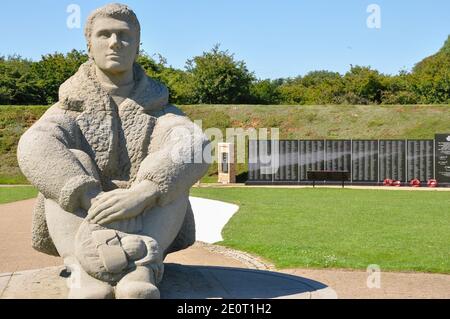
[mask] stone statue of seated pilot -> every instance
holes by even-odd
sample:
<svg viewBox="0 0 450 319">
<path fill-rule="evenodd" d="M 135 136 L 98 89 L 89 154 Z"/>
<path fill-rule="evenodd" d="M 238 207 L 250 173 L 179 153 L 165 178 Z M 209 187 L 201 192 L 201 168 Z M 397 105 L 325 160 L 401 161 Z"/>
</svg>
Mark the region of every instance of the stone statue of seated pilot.
<svg viewBox="0 0 450 319">
<path fill-rule="evenodd" d="M 18 160 L 22 172 L 40 192 L 33 214 L 33 247 L 41 252 L 62 257 L 71 274 L 69 298 L 160 298 L 157 286 L 163 276 L 163 260 L 168 253 L 189 247 L 195 240 L 195 225 L 189 199 L 189 189 L 206 173 L 208 165 L 201 154 L 209 144 L 208 139 L 179 109 L 168 103 L 168 91 L 166 87 L 148 77 L 140 66 L 135 63 L 140 43 L 140 25 L 134 12 L 125 5 L 110 4 L 94 11 L 87 20 L 85 31 L 90 59 L 77 72 L 60 87 L 59 102 L 54 105 L 21 137 L 18 148 Z"/>
</svg>

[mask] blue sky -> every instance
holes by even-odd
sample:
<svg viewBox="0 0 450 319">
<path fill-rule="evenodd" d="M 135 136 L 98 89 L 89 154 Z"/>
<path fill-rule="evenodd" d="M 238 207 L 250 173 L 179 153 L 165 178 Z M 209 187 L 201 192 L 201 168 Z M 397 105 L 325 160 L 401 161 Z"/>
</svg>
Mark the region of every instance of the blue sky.
<svg viewBox="0 0 450 319">
<path fill-rule="evenodd" d="M 143 49 L 151 54 L 161 53 L 173 67 L 183 68 L 187 59 L 210 49 L 217 43 L 221 43 L 221 47 L 235 54 L 236 58 L 245 60 L 249 69 L 259 78 L 275 78 L 302 75 L 310 71 L 323 69 L 345 73 L 351 65 L 368 65 L 385 73 L 395 74 L 402 69 L 408 70 L 423 58 L 437 52 L 450 33 L 450 1 L 446 0 L 343 0 L 339 1 L 333 0 L 179 0 L 122 0 L 121 2 L 130 5 L 136 12 L 141 22 L 143 31 L 142 36 Z M 0 55 L 19 54 L 24 57 L 38 59 L 43 54 L 54 52 L 67 52 L 73 48 L 86 49 L 82 28 L 69 29 L 66 22 L 69 15 L 66 11 L 69 4 L 80 5 L 82 26 L 88 15 L 95 8 L 112 1 L 88 0 L 44 0 L 34 1 L 17 0 L 0 2 L 0 26 L 3 34 L 0 43 Z M 369 4 L 378 4 L 381 10 L 381 29 L 368 28 L 366 21 L 370 14 L 366 11 Z"/>
</svg>

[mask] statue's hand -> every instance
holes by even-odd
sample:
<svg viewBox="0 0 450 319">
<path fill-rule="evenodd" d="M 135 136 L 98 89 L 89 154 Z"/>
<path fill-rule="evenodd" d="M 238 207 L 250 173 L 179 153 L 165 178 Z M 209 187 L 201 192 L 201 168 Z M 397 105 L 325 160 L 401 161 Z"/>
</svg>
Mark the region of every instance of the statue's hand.
<svg viewBox="0 0 450 319">
<path fill-rule="evenodd" d="M 154 206 L 159 196 L 159 192 L 153 187 L 144 182 L 129 189 L 116 189 L 116 190 L 100 194 L 95 200 L 89 210 L 86 218 L 88 222 L 104 225 L 109 224 L 115 221 L 133 218 L 141 214 L 147 208 Z"/>
<path fill-rule="evenodd" d="M 80 203 L 80 207 L 84 209 L 85 211 L 89 211 L 89 210 L 93 204 L 96 200 L 96 198 L 103 194 L 104 193 L 99 190 L 93 189 L 88 189 L 86 192 L 81 195 Z"/>
</svg>

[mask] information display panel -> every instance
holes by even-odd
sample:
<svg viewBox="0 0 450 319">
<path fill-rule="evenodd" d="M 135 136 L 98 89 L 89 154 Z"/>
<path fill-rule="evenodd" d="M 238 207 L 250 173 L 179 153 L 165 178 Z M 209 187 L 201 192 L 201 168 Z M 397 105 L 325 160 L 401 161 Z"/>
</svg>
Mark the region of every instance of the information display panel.
<svg viewBox="0 0 450 319">
<path fill-rule="evenodd" d="M 450 134 L 435 134 L 435 153 L 436 163 L 435 170 L 436 180 L 440 183 L 450 183 Z"/>
</svg>

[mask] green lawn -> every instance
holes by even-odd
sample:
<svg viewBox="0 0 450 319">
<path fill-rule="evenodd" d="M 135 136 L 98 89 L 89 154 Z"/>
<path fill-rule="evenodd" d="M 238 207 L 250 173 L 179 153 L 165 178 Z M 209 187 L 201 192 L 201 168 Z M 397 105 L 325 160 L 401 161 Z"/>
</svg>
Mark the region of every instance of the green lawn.
<svg viewBox="0 0 450 319">
<path fill-rule="evenodd" d="M 26 187 L 0 187 L 0 204 L 10 203 L 11 202 L 34 198 L 36 197 L 38 193 L 36 189 L 34 187 L 28 186 L 24 186 Z"/>
<path fill-rule="evenodd" d="M 220 244 L 230 247 L 256 254 L 272 262 L 279 268 L 303 267 L 324 268 L 342 268 L 365 269 L 370 264 L 377 264 L 384 270 L 418 271 L 444 273 L 450 273 L 450 192 L 393 191 L 375 190 L 332 189 L 228 188 L 193 188 L 190 195 L 234 203 L 240 206 L 239 212 L 232 218 L 223 231 L 224 241 Z"/>
</svg>

